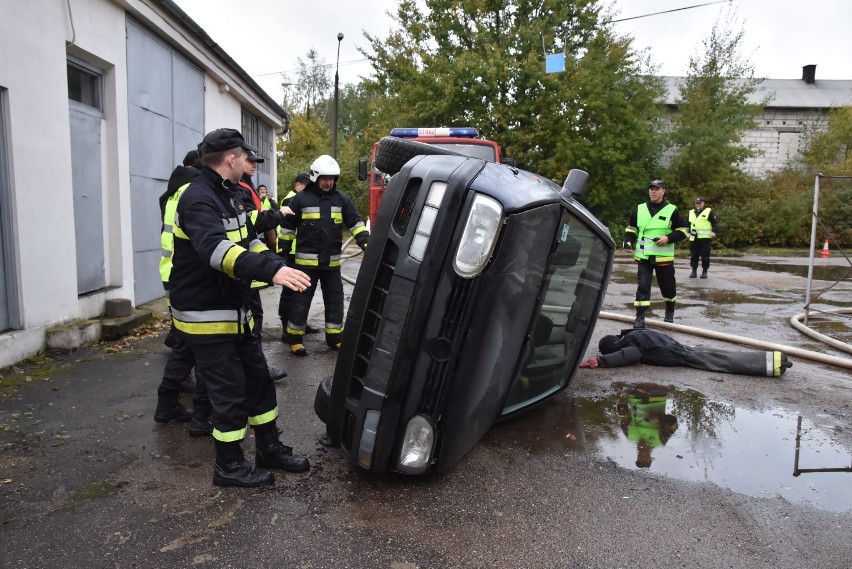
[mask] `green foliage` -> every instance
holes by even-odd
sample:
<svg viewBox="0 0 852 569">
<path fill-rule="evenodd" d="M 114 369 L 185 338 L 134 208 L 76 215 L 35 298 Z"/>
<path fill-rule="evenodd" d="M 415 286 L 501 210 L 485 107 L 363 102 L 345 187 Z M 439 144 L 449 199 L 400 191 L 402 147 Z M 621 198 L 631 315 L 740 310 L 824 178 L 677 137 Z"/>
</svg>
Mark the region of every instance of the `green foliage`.
<svg viewBox="0 0 852 569">
<path fill-rule="evenodd" d="M 737 177 L 739 163 L 753 155 L 754 151 L 740 144 L 745 131 L 755 126 L 755 119 L 764 105 L 749 103 L 761 80 L 755 78 L 753 66 L 739 56 L 744 34 L 742 29 L 735 32 L 733 18 L 716 22 L 709 37 L 703 41 L 704 53 L 691 57 L 687 76 L 680 84 L 680 95 L 677 101 L 678 110 L 668 142 L 677 150 L 666 175 L 671 185 L 684 195 L 701 195 L 712 201 L 722 201 L 732 188 L 731 180 Z"/>
<path fill-rule="evenodd" d="M 603 22 L 596 0 L 554 1 L 425 0 L 425 12 L 417 1 L 400 0 L 395 17 L 397 26 L 385 40 L 367 34 L 375 54 L 367 54 L 375 72 L 364 84 L 377 97 L 371 120 L 384 126 L 475 126 L 483 137 L 497 141 L 523 168 L 562 181 L 572 167 L 592 173 L 585 200 L 602 219 L 626 217 L 624 201 L 646 183 L 655 167 L 659 144 L 653 120 L 660 115 L 658 79 L 653 78 L 649 64 L 631 49 L 630 40 L 616 36 Z M 566 72 L 546 75 L 542 43 L 549 53 L 566 53 Z"/>
<path fill-rule="evenodd" d="M 817 237 L 821 243 L 823 239 L 831 239 L 833 248 L 836 245 L 846 248 L 852 244 L 852 180 L 846 180 L 821 178 L 820 185 L 819 214 L 821 222 L 818 226 Z"/>
<path fill-rule="evenodd" d="M 718 206 L 708 202 L 708 207 L 713 207 L 719 219 L 721 227 L 720 243 L 728 247 L 738 248 L 753 245 L 778 246 L 804 246 L 810 242 L 812 191 L 812 181 L 809 185 L 802 174 L 793 170 L 785 170 L 762 180 L 742 174 L 735 174 L 733 189 Z"/>
<path fill-rule="evenodd" d="M 852 106 L 834 108 L 830 111 L 826 125 L 819 125 L 805 133 L 804 140 L 806 148 L 804 152 L 804 160 L 813 173 L 822 173 L 826 175 L 852 175 Z"/>
</svg>

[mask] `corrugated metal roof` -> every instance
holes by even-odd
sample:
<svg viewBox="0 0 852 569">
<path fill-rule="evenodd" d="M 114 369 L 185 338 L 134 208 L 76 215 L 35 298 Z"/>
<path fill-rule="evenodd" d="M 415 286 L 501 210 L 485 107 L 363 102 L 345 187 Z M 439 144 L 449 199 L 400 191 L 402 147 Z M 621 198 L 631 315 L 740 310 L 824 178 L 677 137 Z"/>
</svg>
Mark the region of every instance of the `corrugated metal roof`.
<svg viewBox="0 0 852 569">
<path fill-rule="evenodd" d="M 817 80 L 811 85 L 800 79 L 767 79 L 762 82 L 760 87 L 750 98 L 750 102 L 758 104 L 768 93 L 772 97 L 766 108 L 832 108 L 852 105 L 852 80 Z M 673 106 L 680 93 L 679 84 L 685 77 L 663 76 L 667 92 L 665 99 L 666 104 Z"/>
</svg>

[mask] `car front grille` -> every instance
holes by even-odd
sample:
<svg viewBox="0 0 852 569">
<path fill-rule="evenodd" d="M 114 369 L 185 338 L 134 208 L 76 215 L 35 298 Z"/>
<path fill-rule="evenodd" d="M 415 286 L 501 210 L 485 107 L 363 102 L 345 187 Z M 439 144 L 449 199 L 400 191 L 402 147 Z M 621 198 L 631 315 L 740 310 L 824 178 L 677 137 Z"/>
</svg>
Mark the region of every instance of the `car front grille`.
<svg viewBox="0 0 852 569">
<path fill-rule="evenodd" d="M 475 298 L 476 280 L 456 278 L 453 288 L 447 302 L 436 344 L 440 341 L 450 352 L 447 357 L 435 357 L 435 349 L 430 363 L 426 380 L 418 408 L 418 413 L 433 417 L 440 413 L 448 392 L 448 379 L 454 376 L 458 353 L 462 348 L 465 340 L 464 335 L 467 328 L 465 324 L 466 316 L 470 311 L 471 298 Z"/>
</svg>

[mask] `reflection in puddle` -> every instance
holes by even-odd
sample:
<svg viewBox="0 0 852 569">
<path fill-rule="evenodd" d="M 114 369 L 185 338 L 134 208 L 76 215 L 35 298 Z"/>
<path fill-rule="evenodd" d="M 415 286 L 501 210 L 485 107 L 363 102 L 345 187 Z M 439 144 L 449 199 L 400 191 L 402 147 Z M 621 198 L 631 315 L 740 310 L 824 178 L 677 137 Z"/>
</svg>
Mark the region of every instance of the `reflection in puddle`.
<svg viewBox="0 0 852 569">
<path fill-rule="evenodd" d="M 708 482 L 754 497 L 782 497 L 791 502 L 809 504 L 823 509 L 843 512 L 852 510 L 852 453 L 830 438 L 831 431 L 841 427 L 822 424 L 826 417 L 802 418 L 799 429 L 799 416 L 781 408 L 764 411 L 754 411 L 710 400 L 699 392 L 676 390 L 653 384 L 615 384 L 612 393 L 596 398 L 574 398 L 564 395 L 532 414 L 505 425 L 498 436 L 536 453 L 569 449 L 594 452 L 628 469 L 642 469 L 683 480 Z M 801 474 L 794 477 L 796 459 Z M 797 457 L 797 430 L 801 436 Z"/>
</svg>

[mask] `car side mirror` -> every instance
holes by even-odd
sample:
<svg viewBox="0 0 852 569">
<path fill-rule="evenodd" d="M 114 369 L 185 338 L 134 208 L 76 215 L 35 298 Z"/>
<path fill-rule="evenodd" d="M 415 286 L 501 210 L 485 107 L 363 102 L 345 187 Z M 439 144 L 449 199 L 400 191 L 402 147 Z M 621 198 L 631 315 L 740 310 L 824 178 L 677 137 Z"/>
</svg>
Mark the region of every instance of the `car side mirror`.
<svg viewBox="0 0 852 569">
<path fill-rule="evenodd" d="M 504 157 L 502 161 L 502 163 L 508 166 L 513 168 L 517 168 L 517 162 L 514 158 L 510 157 Z"/>
<path fill-rule="evenodd" d="M 575 198 L 580 197 L 584 192 L 589 176 L 587 172 L 577 169 L 572 169 L 569 173 L 564 182 L 560 194 L 566 199 L 574 197 Z"/>
<path fill-rule="evenodd" d="M 365 181 L 369 179 L 368 170 L 368 159 L 359 159 L 358 164 L 358 179 L 361 181 Z"/>
</svg>

